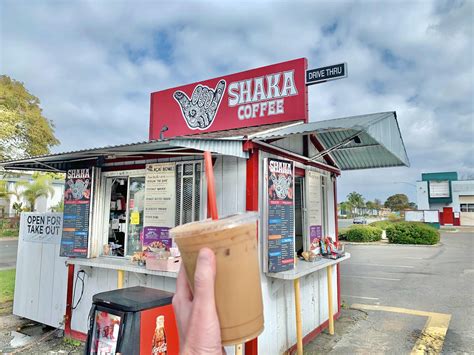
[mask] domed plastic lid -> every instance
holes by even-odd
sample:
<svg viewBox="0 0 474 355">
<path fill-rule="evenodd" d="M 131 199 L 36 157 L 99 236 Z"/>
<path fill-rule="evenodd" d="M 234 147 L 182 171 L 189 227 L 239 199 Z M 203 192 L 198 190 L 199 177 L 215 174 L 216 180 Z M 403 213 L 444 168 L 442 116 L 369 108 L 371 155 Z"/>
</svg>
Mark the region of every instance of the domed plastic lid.
<svg viewBox="0 0 474 355">
<path fill-rule="evenodd" d="M 207 233 L 218 230 L 223 230 L 233 228 L 242 224 L 255 223 L 258 218 L 258 212 L 246 212 L 228 216 L 217 220 L 208 219 L 189 223 L 178 226 L 170 230 L 170 236 L 173 238 L 184 238 L 201 234 Z"/>
</svg>

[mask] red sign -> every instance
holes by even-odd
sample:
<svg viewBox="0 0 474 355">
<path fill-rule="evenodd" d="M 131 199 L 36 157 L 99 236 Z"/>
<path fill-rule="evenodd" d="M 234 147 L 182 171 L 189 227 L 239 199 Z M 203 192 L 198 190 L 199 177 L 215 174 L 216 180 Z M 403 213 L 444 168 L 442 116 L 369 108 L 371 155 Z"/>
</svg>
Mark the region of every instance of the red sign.
<svg viewBox="0 0 474 355">
<path fill-rule="evenodd" d="M 152 93 L 151 98 L 150 139 L 159 139 L 161 130 L 166 138 L 253 126 L 257 126 L 288 121 L 303 120 L 307 122 L 308 112 L 307 89 L 305 82 L 305 72 L 307 68 L 307 62 L 305 58 L 298 59 L 199 82 Z"/>
</svg>

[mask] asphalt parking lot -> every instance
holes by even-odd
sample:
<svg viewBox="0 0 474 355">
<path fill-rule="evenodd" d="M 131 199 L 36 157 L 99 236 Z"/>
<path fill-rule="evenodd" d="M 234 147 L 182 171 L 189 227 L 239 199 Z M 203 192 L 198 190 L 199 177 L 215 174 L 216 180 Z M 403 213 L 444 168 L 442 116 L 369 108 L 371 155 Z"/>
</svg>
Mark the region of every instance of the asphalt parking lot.
<svg viewBox="0 0 474 355">
<path fill-rule="evenodd" d="M 4 240 L 0 239 L 0 270 L 12 269 L 16 267 L 16 262 L 18 243 L 18 238 L 5 238 Z"/>
<path fill-rule="evenodd" d="M 404 354 L 412 352 L 421 342 L 427 352 L 436 350 L 436 346 L 442 345 L 443 353 L 474 353 L 474 232 L 465 230 L 454 233 L 442 232 L 441 246 L 346 245 L 346 249 L 352 256 L 350 260 L 341 265 L 341 297 L 346 309 L 350 307 L 362 310 L 367 316 L 357 320 L 350 330 L 343 334 L 329 352 L 334 354 L 365 353 L 387 353 Z M 437 325 L 444 324 L 438 328 L 448 327 L 445 339 L 427 339 L 426 332 L 429 322 L 438 330 Z M 310 353 L 317 348 L 317 344 L 312 344 L 304 350 Z"/>
</svg>

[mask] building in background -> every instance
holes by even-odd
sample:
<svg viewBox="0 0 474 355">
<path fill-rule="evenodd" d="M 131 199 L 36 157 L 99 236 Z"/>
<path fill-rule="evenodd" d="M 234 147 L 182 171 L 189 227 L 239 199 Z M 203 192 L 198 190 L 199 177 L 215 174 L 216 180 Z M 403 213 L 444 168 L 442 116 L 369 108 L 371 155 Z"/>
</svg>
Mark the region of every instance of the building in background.
<svg viewBox="0 0 474 355">
<path fill-rule="evenodd" d="M 15 194 L 11 194 L 8 198 L 0 198 L 0 217 L 14 217 L 17 213 L 13 206 L 15 202 L 20 202 L 25 209 L 29 206 L 25 198 L 21 196 L 26 187 L 23 183 L 31 183 L 33 180 L 33 173 L 23 172 L 17 176 L 7 176 L 2 179 L 6 182 L 6 189 L 10 192 L 15 192 L 19 194 L 19 196 L 15 196 Z M 47 197 L 42 196 L 37 199 L 34 207 L 35 211 L 42 212 L 49 212 L 63 200 L 64 188 L 64 180 L 52 180 L 51 185 L 54 189 L 54 193 L 46 198 Z"/>
<path fill-rule="evenodd" d="M 419 210 L 439 210 L 439 221 L 441 225 L 451 225 L 474 226 L 474 180 L 458 180 L 458 174 L 455 172 L 438 172 L 434 173 L 423 173 L 421 181 L 417 181 L 417 204 Z"/>
</svg>

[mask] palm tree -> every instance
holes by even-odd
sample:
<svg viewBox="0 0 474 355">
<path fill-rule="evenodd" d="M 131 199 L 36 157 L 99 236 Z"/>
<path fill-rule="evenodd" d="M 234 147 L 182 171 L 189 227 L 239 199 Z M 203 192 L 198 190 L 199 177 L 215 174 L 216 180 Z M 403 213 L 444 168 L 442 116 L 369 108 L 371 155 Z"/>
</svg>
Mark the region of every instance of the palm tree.
<svg viewBox="0 0 474 355">
<path fill-rule="evenodd" d="M 354 191 L 347 195 L 347 202 L 354 208 L 360 209 L 361 208 L 365 206 L 365 204 L 363 196 L 361 194 Z"/>
<path fill-rule="evenodd" d="M 26 199 L 30 206 L 31 211 L 34 211 L 36 200 L 41 197 L 49 197 L 54 195 L 54 189 L 52 185 L 52 181 L 50 177 L 46 175 L 38 175 L 33 181 L 26 185 L 25 184 L 26 189 L 20 193 Z"/>
</svg>

